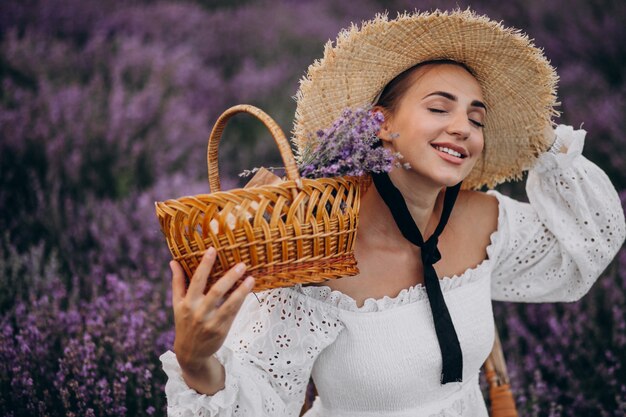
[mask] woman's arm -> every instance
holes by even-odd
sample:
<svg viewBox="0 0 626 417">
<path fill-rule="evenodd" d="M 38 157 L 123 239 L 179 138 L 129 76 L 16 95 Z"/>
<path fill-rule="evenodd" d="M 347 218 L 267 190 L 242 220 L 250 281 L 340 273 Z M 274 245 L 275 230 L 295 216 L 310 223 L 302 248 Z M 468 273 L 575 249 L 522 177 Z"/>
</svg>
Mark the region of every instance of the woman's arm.
<svg viewBox="0 0 626 417">
<path fill-rule="evenodd" d="M 556 131 L 560 139 L 554 151 L 543 154 L 536 165 L 529 173 L 526 188 L 530 203 L 518 202 L 494 192 L 489 192 L 498 198 L 499 204 L 498 240 L 493 252 L 495 265 L 492 275 L 492 298 L 497 300 L 534 302 L 553 301 L 574 301 L 584 295 L 613 258 L 623 243 L 626 233 L 623 210 L 617 193 L 605 173 L 594 164 L 581 155 L 584 142 L 585 131 L 575 131 L 569 126 L 559 126 Z"/>
<path fill-rule="evenodd" d="M 164 370 L 168 376 L 166 391 L 168 402 L 168 414 L 174 416 L 279 416 L 298 416 L 303 403 L 306 389 L 314 361 L 322 350 L 335 339 L 342 328 L 337 308 L 322 303 L 289 288 L 260 292 L 257 297 L 249 293 L 231 325 L 221 320 L 221 324 L 228 327 L 227 336 L 214 356 L 205 357 L 221 339 L 222 335 L 216 329 L 209 332 L 211 336 L 204 341 L 185 336 L 187 327 L 177 327 L 177 339 L 181 343 L 176 345 L 177 353 L 167 352 L 161 356 Z M 207 318 L 198 309 L 196 319 L 193 314 L 186 319 L 200 321 Z M 202 339 L 202 330 L 188 333 Z M 232 308 L 237 306 L 233 301 Z"/>
<path fill-rule="evenodd" d="M 248 277 L 224 300 L 225 294 L 242 278 L 245 271 L 245 265 L 242 263 L 235 266 L 213 285 L 207 293 L 203 294 L 209 274 L 215 262 L 216 252 L 214 248 L 209 248 L 205 253 L 187 289 L 185 287 L 183 268 L 175 260 L 170 263 L 173 275 L 172 284 L 173 304 L 176 334 L 174 346 L 185 382 L 199 393 L 211 395 L 224 387 L 224 369 L 213 355 L 222 345 L 233 321 L 243 302 L 254 286 L 254 278 Z"/>
</svg>

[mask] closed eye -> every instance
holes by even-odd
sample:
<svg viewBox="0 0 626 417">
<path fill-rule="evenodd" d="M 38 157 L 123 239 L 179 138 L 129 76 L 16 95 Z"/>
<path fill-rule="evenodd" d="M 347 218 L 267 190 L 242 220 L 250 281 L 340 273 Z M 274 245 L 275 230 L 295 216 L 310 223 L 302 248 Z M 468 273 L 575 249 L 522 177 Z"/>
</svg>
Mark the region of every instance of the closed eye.
<svg viewBox="0 0 626 417">
<path fill-rule="evenodd" d="M 484 128 L 484 124 L 481 123 L 475 120 L 471 119 L 469 119 L 471 123 L 472 123 L 476 126 L 482 128 Z"/>
<path fill-rule="evenodd" d="M 447 113 L 447 111 L 441 109 L 433 108 L 428 108 L 428 109 L 430 112 L 439 114 L 443 113 Z M 484 124 L 478 121 L 473 119 L 469 119 L 469 121 L 477 127 L 482 128 L 484 128 Z"/>
</svg>

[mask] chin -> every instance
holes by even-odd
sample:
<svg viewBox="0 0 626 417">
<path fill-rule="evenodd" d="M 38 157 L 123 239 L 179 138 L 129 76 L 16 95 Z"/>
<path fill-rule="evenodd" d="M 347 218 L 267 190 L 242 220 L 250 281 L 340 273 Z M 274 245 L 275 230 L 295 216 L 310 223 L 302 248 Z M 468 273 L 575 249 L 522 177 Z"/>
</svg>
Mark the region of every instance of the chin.
<svg viewBox="0 0 626 417">
<path fill-rule="evenodd" d="M 470 173 L 461 172 L 461 170 L 445 170 L 440 167 L 437 169 L 429 169 L 425 171 L 425 167 L 419 167 L 417 170 L 413 169 L 407 170 L 396 168 L 393 169 L 393 171 L 397 170 L 402 172 L 399 176 L 409 176 L 411 181 L 416 181 L 419 183 L 432 183 L 436 188 L 452 187 L 465 179 Z"/>
<path fill-rule="evenodd" d="M 441 187 L 451 187 L 457 184 L 465 179 L 468 175 L 461 175 L 458 173 L 451 173 L 447 175 L 442 173 L 438 175 L 431 176 L 431 181 L 432 181 Z"/>
<path fill-rule="evenodd" d="M 438 184 L 442 187 L 451 187 L 456 185 L 460 182 L 463 181 L 464 178 L 451 178 L 447 179 L 438 181 Z"/>
<path fill-rule="evenodd" d="M 433 180 L 434 180 L 442 186 L 449 187 L 453 186 L 465 180 L 470 174 L 471 170 L 466 172 L 465 173 L 466 169 L 462 170 L 451 170 L 448 172 L 439 172 L 433 176 Z"/>
</svg>

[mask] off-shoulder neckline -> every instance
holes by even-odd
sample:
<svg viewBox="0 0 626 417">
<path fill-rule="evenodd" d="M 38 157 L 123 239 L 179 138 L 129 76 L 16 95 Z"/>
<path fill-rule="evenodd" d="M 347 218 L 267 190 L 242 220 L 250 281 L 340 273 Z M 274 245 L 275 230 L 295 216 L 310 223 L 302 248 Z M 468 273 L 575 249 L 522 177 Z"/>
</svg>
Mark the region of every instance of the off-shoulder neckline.
<svg viewBox="0 0 626 417">
<path fill-rule="evenodd" d="M 358 306 L 356 300 L 338 290 L 334 290 L 325 285 L 303 287 L 300 283 L 291 289 L 310 299 L 348 311 L 361 312 L 378 312 L 422 301 L 427 299 L 426 288 L 421 282 L 413 286 L 403 289 L 394 297 L 386 296 L 379 298 L 366 298 L 362 306 Z M 491 189 L 487 194 L 494 195 L 498 200 L 498 218 L 496 230 L 491 233 L 489 239 L 490 243 L 486 248 L 487 257 L 475 266 L 467 269 L 462 273 L 440 279 L 443 294 L 476 281 L 487 275 L 479 273 L 488 267 L 493 260 L 504 221 L 501 194 Z"/>
</svg>

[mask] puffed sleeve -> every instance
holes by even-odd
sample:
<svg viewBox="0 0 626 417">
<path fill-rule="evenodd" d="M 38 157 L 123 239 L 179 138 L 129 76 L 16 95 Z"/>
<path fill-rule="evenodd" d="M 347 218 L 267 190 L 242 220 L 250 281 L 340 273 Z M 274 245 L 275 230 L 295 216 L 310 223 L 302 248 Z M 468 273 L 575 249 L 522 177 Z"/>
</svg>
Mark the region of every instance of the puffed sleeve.
<svg viewBox="0 0 626 417">
<path fill-rule="evenodd" d="M 581 155 L 586 132 L 562 125 L 557 127 L 556 133 L 567 148 L 567 153 L 546 153 L 541 155 L 534 168 L 529 172 L 526 189 L 530 203 L 522 203 L 490 190 L 499 200 L 498 241 L 492 274 L 492 298 L 496 300 L 531 302 L 576 301 L 585 294 L 614 257 L 625 239 L 625 227 L 624 214 L 617 192 L 604 172 L 594 164 Z"/>
<path fill-rule="evenodd" d="M 162 366 L 168 377 L 165 389 L 167 397 L 169 416 L 280 416 L 299 416 L 314 361 L 322 350 L 333 342 L 343 327 L 336 307 L 324 305 L 290 288 L 283 288 L 258 293 L 259 301 L 252 293 L 248 296 L 236 318 L 223 346 L 216 354 L 226 371 L 225 388 L 211 396 L 199 394 L 185 384 L 174 352 L 168 351 L 161 356 Z"/>
</svg>

